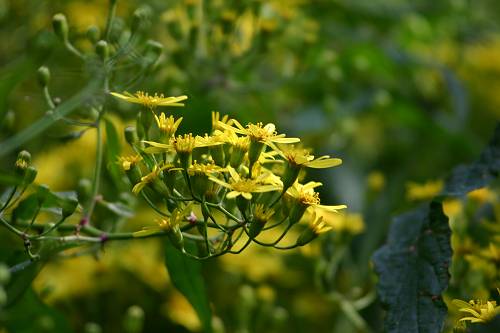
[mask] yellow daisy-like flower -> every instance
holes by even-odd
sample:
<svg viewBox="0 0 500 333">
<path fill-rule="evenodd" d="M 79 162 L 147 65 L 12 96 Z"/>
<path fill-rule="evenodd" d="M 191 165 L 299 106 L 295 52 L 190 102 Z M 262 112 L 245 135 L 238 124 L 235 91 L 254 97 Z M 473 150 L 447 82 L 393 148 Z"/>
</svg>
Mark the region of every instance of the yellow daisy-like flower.
<svg viewBox="0 0 500 333">
<path fill-rule="evenodd" d="M 288 189 L 286 193 L 291 197 L 298 201 L 301 205 L 309 207 L 317 208 L 326 210 L 332 212 L 337 212 L 338 210 L 347 208 L 347 205 L 321 205 L 319 195 L 318 193 L 314 191 L 314 188 L 318 187 L 323 184 L 319 182 L 309 182 L 303 185 L 297 182 Z"/>
<path fill-rule="evenodd" d="M 333 229 L 333 227 L 328 225 L 324 220 L 323 222 L 323 216 L 317 217 L 315 212 L 314 212 L 310 222 L 309 224 L 309 228 L 313 231 L 314 234 L 318 235 L 329 231 Z"/>
<path fill-rule="evenodd" d="M 190 133 L 188 134 L 180 135 L 176 137 L 171 139 L 169 144 L 165 144 L 151 141 L 143 141 L 151 146 L 145 149 L 145 153 L 159 153 L 167 151 L 175 151 L 178 153 L 191 153 L 194 149 L 199 148 L 214 146 L 223 144 L 224 143 L 215 137 L 211 136 L 194 136 Z"/>
<path fill-rule="evenodd" d="M 133 155 L 129 156 L 125 156 L 119 157 L 118 162 L 121 163 L 122 168 L 126 171 L 130 170 L 131 167 L 142 160 L 142 157 L 139 155 Z"/>
<path fill-rule="evenodd" d="M 468 303 L 461 300 L 456 299 L 451 302 L 456 306 L 459 307 L 459 311 L 467 313 L 473 315 L 461 318 L 460 321 L 469 321 L 472 323 L 483 323 L 488 321 L 492 319 L 496 316 L 500 314 L 500 306 L 497 306 L 495 301 L 487 301 L 486 303 L 482 301 L 474 301 L 472 300 Z"/>
<path fill-rule="evenodd" d="M 126 92 L 122 93 L 111 92 L 110 94 L 116 97 L 124 100 L 128 102 L 133 103 L 140 104 L 152 110 L 159 106 L 184 106 L 184 103 L 178 103 L 185 100 L 189 97 L 185 95 L 174 97 L 166 97 L 162 94 L 158 95 L 156 92 L 154 95 L 150 95 L 142 91 L 139 91 L 133 94 Z"/>
<path fill-rule="evenodd" d="M 279 153 L 288 163 L 294 166 L 300 167 L 319 168 L 328 168 L 337 166 L 341 164 L 342 160 L 338 158 L 332 158 L 327 155 L 316 158 L 312 155 L 311 155 L 307 149 L 293 147 L 280 149 Z"/>
<path fill-rule="evenodd" d="M 135 185 L 132 190 L 133 193 L 137 195 L 137 194 L 141 192 L 145 186 L 152 182 L 160 175 L 163 170 L 170 169 L 177 169 L 171 164 L 166 164 L 166 165 L 159 167 L 155 165 L 152 171 L 148 174 L 142 177 L 140 182 Z"/>
<path fill-rule="evenodd" d="M 221 122 L 229 126 L 233 125 L 234 120 L 230 119 L 228 115 L 224 115 L 221 119 L 220 114 L 221 113 L 214 111 L 213 110 L 211 114 L 212 120 L 212 131 L 215 132 L 216 130 L 223 131 L 224 129 L 223 127 L 219 126 L 219 122 Z"/>
<path fill-rule="evenodd" d="M 237 121 L 233 119 L 233 126 L 227 124 L 221 121 L 218 122 L 218 125 L 223 129 L 231 131 L 249 137 L 251 141 L 264 143 L 277 151 L 277 147 L 273 144 L 277 143 L 281 143 L 285 144 L 290 143 L 295 143 L 301 140 L 298 138 L 286 138 L 284 134 L 277 134 L 275 125 L 271 123 L 264 125 L 260 122 L 256 124 L 249 123 L 245 128 Z"/>
<path fill-rule="evenodd" d="M 267 174 L 263 173 L 255 179 L 249 179 L 241 178 L 239 174 L 232 168 L 228 167 L 227 169 L 230 174 L 230 182 L 228 183 L 219 179 L 214 177 L 210 177 L 209 179 L 214 182 L 230 190 L 232 190 L 225 196 L 229 199 L 233 199 L 241 195 L 241 196 L 247 200 L 252 200 L 252 193 L 259 193 L 282 190 L 279 185 L 267 184 L 264 182 L 265 178 L 269 178 Z"/>
<path fill-rule="evenodd" d="M 159 131 L 164 134 L 169 138 L 175 134 L 183 118 L 181 117 L 176 120 L 173 116 L 166 117 L 164 113 L 160 113 L 162 114 L 158 117 L 157 115 L 154 115 Z"/>
</svg>

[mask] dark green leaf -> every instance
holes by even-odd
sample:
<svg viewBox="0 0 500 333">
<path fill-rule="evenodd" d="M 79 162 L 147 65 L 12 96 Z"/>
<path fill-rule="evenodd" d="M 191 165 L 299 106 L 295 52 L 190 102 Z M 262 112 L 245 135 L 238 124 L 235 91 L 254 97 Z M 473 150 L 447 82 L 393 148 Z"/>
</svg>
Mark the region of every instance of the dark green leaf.
<svg viewBox="0 0 500 333">
<path fill-rule="evenodd" d="M 195 310 L 202 324 L 203 330 L 207 333 L 212 332 L 211 319 L 211 312 L 209 303 L 202 274 L 202 265 L 200 261 L 190 258 L 183 254 L 169 242 L 166 242 L 165 258 L 168 271 L 173 284 L 187 299 L 191 304 Z M 195 248 L 194 244 L 187 242 L 185 244 L 186 248 L 192 246 Z"/>
<path fill-rule="evenodd" d="M 448 218 L 444 215 L 441 203 L 433 202 L 431 204 L 397 217 L 391 227 L 387 244 L 377 251 L 373 258 L 375 269 L 380 278 L 377 288 L 381 301 L 387 307 L 386 330 L 391 333 L 422 333 L 441 332 L 447 312 L 447 308 L 441 297 L 442 292 L 447 288 L 449 277 L 448 269 L 451 259 L 452 250 L 450 244 L 451 231 L 448 225 Z"/>
<path fill-rule="evenodd" d="M 487 147 L 485 148 L 476 162 L 469 165 L 461 166 L 455 168 L 446 183 L 445 188 L 442 194 L 448 196 L 462 196 L 469 192 L 486 186 L 493 180 L 499 176 L 500 172 L 500 124 L 498 124 L 495 130 L 493 137 Z"/>
<path fill-rule="evenodd" d="M 42 333 L 45 332 L 59 332 L 64 333 L 72 331 L 65 317 L 54 309 L 49 307 L 40 300 L 35 292 L 30 288 L 16 304 L 8 309 L 0 322 L 0 326 L 7 328 L 9 332 L 25 333 L 38 332 Z"/>
</svg>

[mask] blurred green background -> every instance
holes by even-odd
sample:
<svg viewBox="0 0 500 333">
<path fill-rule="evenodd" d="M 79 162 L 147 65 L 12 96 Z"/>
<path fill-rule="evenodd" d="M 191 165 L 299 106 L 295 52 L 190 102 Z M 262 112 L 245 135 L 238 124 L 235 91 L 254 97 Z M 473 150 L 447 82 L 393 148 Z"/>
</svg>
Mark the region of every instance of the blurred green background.
<svg viewBox="0 0 500 333">
<path fill-rule="evenodd" d="M 376 279 L 370 265 L 371 254 L 384 242 L 392 216 L 438 194 L 443 180 L 454 165 L 473 161 L 491 136 L 496 121 L 500 119 L 500 5 L 499 1 L 447 0 L 369 0 L 268 0 L 175 0 L 119 1 L 113 39 L 125 38 L 133 11 L 142 6 L 149 14 L 140 39 L 154 39 L 165 48 L 154 68 L 134 77 L 148 60 L 142 45 L 132 49 L 129 62 L 115 78 L 114 91 L 146 91 L 189 95 L 186 107 L 173 112 L 184 117 L 183 130 L 201 134 L 210 129 L 210 111 L 215 110 L 244 122 L 272 122 L 288 136 L 298 136 L 318 153 L 343 158 L 342 167 L 310 174 L 324 183 L 321 191 L 323 203 L 348 204 L 348 212 L 341 216 L 328 216 L 336 230 L 300 250 L 278 252 L 252 246 L 239 256 L 228 255 L 203 264 L 209 295 L 220 331 L 230 332 L 381 332 L 384 314 L 374 295 Z M 123 322 L 144 316 L 144 332 L 198 332 L 200 324 L 189 304 L 173 289 L 163 263 L 160 240 L 107 244 L 104 250 L 49 263 L 39 275 L 14 316 L 29 318 L 32 330 L 0 330 L 0 332 L 64 332 L 63 326 L 75 332 L 90 332 L 98 326 L 105 332 L 123 332 Z M 43 64 L 51 68 L 51 94 L 63 101 L 78 92 L 91 77 L 93 62 L 82 63 L 65 50 L 52 32 L 51 19 L 56 12 L 66 14 L 70 27 L 70 38 L 78 49 L 92 52 L 92 44 L 87 37 L 88 26 L 104 27 L 109 1 L 60 1 L 0 0 L 0 143 L 43 116 L 47 108 L 36 80 L 36 69 Z M 92 176 L 95 138 L 93 131 L 75 134 L 75 129 L 59 122 L 21 147 L 32 152 L 39 175 L 37 181 L 59 191 L 74 190 L 80 179 Z M 111 112 L 116 126 L 121 130 L 135 119 L 137 109 L 114 102 Z M 149 223 L 155 216 L 139 202 L 136 214 L 126 224 L 133 231 Z M 22 244 L 0 228 L 1 260 L 12 247 L 22 249 Z M 118 200 L 123 197 L 110 176 L 100 191 L 108 201 Z M 16 159 L 14 153 L 0 160 L 1 171 L 8 173 Z M 76 114 L 83 119 L 87 118 L 83 107 Z"/>
</svg>

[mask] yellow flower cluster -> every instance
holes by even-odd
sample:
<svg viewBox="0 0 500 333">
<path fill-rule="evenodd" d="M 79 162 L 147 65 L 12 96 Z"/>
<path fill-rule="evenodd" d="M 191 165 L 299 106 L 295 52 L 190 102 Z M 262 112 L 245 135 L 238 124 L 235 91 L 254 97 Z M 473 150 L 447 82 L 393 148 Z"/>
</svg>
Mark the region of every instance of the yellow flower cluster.
<svg viewBox="0 0 500 333">
<path fill-rule="evenodd" d="M 157 228 L 145 230 L 137 235 L 176 231 L 171 240 L 184 253 L 183 241 L 198 241 L 203 243 L 208 257 L 232 252 L 235 243 L 242 237 L 248 239 L 244 248 L 253 241 L 264 246 L 277 247 L 288 231 L 300 221 L 308 209 L 314 218 L 306 226 L 299 225 L 303 232 L 290 248 L 307 244 L 321 233 L 339 228 L 323 218 L 323 213 L 335 214 L 346 205 L 323 205 L 315 188 L 322 185 L 319 181 L 303 184 L 298 181 L 299 174 L 308 168 L 328 168 L 340 165 L 342 160 L 328 156 L 315 157 L 310 151 L 299 146 L 300 139 L 288 137 L 278 132 L 274 124 L 250 123 L 245 126 L 227 116 L 222 117 L 216 112 L 212 112 L 212 130 L 210 134 L 196 135 L 191 133 L 176 135 L 183 119 L 162 113 L 158 116 L 153 112 L 157 106 L 179 106 L 186 96 L 174 97 L 139 92 L 133 95 L 116 93 L 111 94 L 128 102 L 141 104 L 147 108 L 144 119 L 151 111 L 156 122 L 144 122 L 139 116 L 137 127 L 143 126 L 142 140 L 130 142 L 137 155 L 121 158 L 120 162 L 133 185 L 133 192 L 141 195 L 154 210 L 163 216 Z M 284 234 L 274 242 L 265 243 L 256 239 L 260 233 L 273 228 L 284 228 Z M 177 227 L 164 228 L 174 220 Z M 185 211 L 188 202 L 191 212 Z"/>
</svg>

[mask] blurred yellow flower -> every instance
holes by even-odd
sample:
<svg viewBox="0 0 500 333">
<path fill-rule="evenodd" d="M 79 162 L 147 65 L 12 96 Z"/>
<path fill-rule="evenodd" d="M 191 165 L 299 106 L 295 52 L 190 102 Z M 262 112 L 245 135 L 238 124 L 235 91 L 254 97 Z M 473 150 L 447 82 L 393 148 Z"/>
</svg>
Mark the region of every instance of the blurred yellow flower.
<svg viewBox="0 0 500 333">
<path fill-rule="evenodd" d="M 362 233 L 365 227 L 364 221 L 362 215 L 358 213 L 333 213 L 326 210 L 323 214 L 323 218 L 325 222 L 331 227 L 333 231 L 338 232 L 344 232 L 348 233 L 352 235 L 356 235 Z"/>
<path fill-rule="evenodd" d="M 119 158 L 118 160 L 122 167 L 125 171 L 130 170 L 131 167 L 142 160 L 142 157 L 139 155 L 132 155 L 128 156 L 124 156 L 120 157 Z"/>
<path fill-rule="evenodd" d="M 415 201 L 431 199 L 440 193 L 444 185 L 442 180 L 438 180 L 434 181 L 428 181 L 423 184 L 412 182 L 407 183 L 406 188 L 406 195 L 407 199 L 411 201 Z"/>
<path fill-rule="evenodd" d="M 379 171 L 373 171 L 368 174 L 367 180 L 367 184 L 368 188 L 372 191 L 377 192 L 381 191 L 385 186 L 385 178 L 383 173 Z"/>
</svg>

